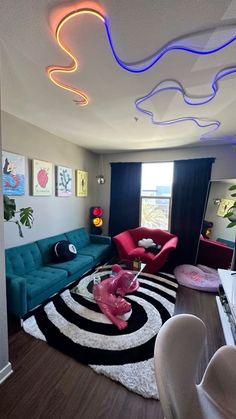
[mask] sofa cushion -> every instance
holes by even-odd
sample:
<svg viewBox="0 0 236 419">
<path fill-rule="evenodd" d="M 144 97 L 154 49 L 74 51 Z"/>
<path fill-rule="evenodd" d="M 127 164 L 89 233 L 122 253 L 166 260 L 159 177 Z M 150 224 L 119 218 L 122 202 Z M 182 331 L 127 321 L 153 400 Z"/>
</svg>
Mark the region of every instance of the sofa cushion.
<svg viewBox="0 0 236 419">
<path fill-rule="evenodd" d="M 108 244 L 96 244 L 90 243 L 89 245 L 82 248 L 78 251 L 78 254 L 83 255 L 91 256 L 95 262 L 97 261 L 105 258 L 110 250 L 110 245 Z"/>
<path fill-rule="evenodd" d="M 156 255 L 152 253 L 147 251 L 145 248 L 141 247 L 137 247 L 133 249 L 128 253 L 128 256 L 133 259 L 135 258 L 139 258 L 145 263 L 155 259 Z"/>
<path fill-rule="evenodd" d="M 24 275 L 25 281 L 26 279 L 27 295 L 28 299 L 30 300 L 39 295 L 43 290 L 47 290 L 51 288 L 58 288 L 58 283 L 60 283 L 63 279 L 67 279 L 68 275 L 66 270 L 59 269 L 55 269 L 51 267 L 42 267 L 42 268 L 32 271 L 29 273 Z"/>
<path fill-rule="evenodd" d="M 221 243 L 219 244 L 223 244 L 229 247 L 234 249 L 235 243 L 232 241 L 220 238 L 217 238 L 216 241 L 219 242 Z"/>
<path fill-rule="evenodd" d="M 92 256 L 81 255 L 79 254 L 73 260 L 60 263 L 52 264 L 50 264 L 51 267 L 55 269 L 62 269 L 66 270 L 69 274 L 70 275 L 76 274 L 78 271 L 78 278 L 81 271 L 86 272 L 84 271 L 88 270 L 94 265 Z"/>
<path fill-rule="evenodd" d="M 62 234 L 54 236 L 39 240 L 36 242 L 40 250 L 44 264 L 48 265 L 49 264 L 53 262 L 52 251 L 53 247 L 58 241 L 67 240 L 67 237 L 64 235 L 66 234 Z"/>
<path fill-rule="evenodd" d="M 36 243 L 32 243 L 24 245 L 8 249 L 7 248 L 5 252 L 6 266 L 6 275 L 14 274 L 15 275 L 23 275 L 29 272 L 39 268 L 43 266 L 42 256 L 38 247 Z"/>
<path fill-rule="evenodd" d="M 68 240 L 76 246 L 77 252 L 82 248 L 90 244 L 90 238 L 88 233 L 87 232 L 84 228 L 79 228 L 66 233 L 65 234 Z"/>
</svg>

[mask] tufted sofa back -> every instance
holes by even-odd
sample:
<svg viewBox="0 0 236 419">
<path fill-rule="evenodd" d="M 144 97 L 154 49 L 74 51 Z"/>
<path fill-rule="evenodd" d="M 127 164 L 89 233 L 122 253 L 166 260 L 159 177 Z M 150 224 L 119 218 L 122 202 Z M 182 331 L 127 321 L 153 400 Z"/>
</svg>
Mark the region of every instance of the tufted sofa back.
<svg viewBox="0 0 236 419">
<path fill-rule="evenodd" d="M 39 268 L 43 265 L 42 261 L 42 257 L 39 249 L 36 243 L 32 243 L 24 245 L 19 247 L 15 247 L 8 249 L 7 248 L 5 252 L 6 264 L 6 269 L 7 275 L 22 275 L 26 274 L 31 271 L 35 270 Z"/>
<path fill-rule="evenodd" d="M 39 248 L 42 255 L 43 262 L 45 265 L 53 263 L 53 248 L 55 244 L 59 241 L 63 240 L 67 240 L 67 236 L 66 238 L 65 234 L 61 234 L 59 235 L 58 235 L 39 240 L 36 242 Z"/>
<path fill-rule="evenodd" d="M 78 251 L 82 248 L 90 244 L 90 239 L 89 235 L 85 229 L 84 227 L 78 229 L 65 233 L 67 240 L 68 240 L 72 243 L 73 243 L 77 250 Z"/>
</svg>

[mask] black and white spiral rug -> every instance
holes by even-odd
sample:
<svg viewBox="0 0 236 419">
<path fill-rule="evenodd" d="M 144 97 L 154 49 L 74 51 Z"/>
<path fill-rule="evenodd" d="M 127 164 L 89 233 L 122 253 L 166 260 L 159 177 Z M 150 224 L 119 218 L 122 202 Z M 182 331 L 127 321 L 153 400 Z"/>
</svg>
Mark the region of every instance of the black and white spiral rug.
<svg viewBox="0 0 236 419">
<path fill-rule="evenodd" d="M 35 310 L 31 316 L 24 321 L 23 327 L 26 332 L 39 339 L 46 341 L 53 347 L 74 358 L 81 363 L 89 365 L 95 371 L 123 384 L 128 389 L 146 398 L 159 398 L 155 379 L 153 354 L 156 335 L 164 322 L 174 314 L 177 285 L 173 275 L 161 273 L 157 275 L 141 273 L 138 278 L 140 285 L 139 289 L 133 293 L 128 294 L 124 297 L 132 304 L 132 311 L 121 318 L 128 320 L 128 327 L 120 332 L 102 313 L 93 299 L 92 292 L 93 276 L 87 276 L 81 279 L 77 288 L 77 293 L 66 290 L 52 299 L 51 301 Z M 104 270 L 103 274 L 111 272 Z"/>
</svg>

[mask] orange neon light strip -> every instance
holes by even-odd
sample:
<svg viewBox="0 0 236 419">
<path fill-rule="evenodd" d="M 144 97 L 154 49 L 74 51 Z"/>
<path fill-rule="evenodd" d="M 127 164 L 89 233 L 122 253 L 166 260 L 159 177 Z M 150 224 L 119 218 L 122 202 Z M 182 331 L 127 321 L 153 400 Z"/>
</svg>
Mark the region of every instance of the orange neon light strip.
<svg viewBox="0 0 236 419">
<path fill-rule="evenodd" d="M 60 35 L 61 30 L 64 25 L 72 18 L 82 14 L 88 14 L 93 15 L 97 17 L 105 24 L 105 19 L 102 14 L 101 14 L 95 10 L 91 9 L 80 9 L 82 10 L 77 10 L 70 13 L 63 17 L 57 26 L 55 34 L 56 39 L 59 45 L 72 59 L 72 63 L 68 66 L 51 66 L 47 67 L 47 73 L 50 79 L 54 84 L 63 89 L 67 90 L 80 96 L 81 98 L 77 103 L 82 106 L 88 105 L 89 100 L 88 96 L 82 91 L 78 89 L 64 83 L 58 80 L 55 76 L 58 73 L 71 73 L 76 71 L 78 67 L 78 62 L 76 58 L 62 42 Z"/>
</svg>

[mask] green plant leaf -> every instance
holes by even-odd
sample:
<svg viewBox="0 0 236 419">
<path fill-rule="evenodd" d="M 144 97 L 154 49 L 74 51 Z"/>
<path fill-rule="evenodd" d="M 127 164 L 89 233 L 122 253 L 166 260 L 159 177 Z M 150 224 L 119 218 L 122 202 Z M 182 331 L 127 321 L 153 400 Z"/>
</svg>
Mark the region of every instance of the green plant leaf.
<svg viewBox="0 0 236 419">
<path fill-rule="evenodd" d="M 3 196 L 4 200 L 4 220 L 8 222 L 12 222 L 16 224 L 18 228 L 20 237 L 23 237 L 22 226 L 27 226 L 25 227 L 31 228 L 33 224 L 34 219 L 33 216 L 33 210 L 31 207 L 23 208 L 19 209 L 21 210 L 16 210 L 16 206 L 15 199 L 11 198 L 10 198 L 6 195 Z M 21 219 L 17 219 L 16 214 L 18 214 L 19 212 L 19 218 Z"/>
<path fill-rule="evenodd" d="M 34 219 L 33 216 L 33 209 L 30 207 L 26 207 L 28 208 L 22 208 L 19 210 L 20 214 L 20 223 L 23 225 L 28 226 L 26 227 L 31 228 L 33 224 Z"/>
<path fill-rule="evenodd" d="M 234 213 L 231 211 L 227 213 L 224 215 L 224 218 L 228 218 L 232 216 Z"/>
<path fill-rule="evenodd" d="M 4 220 L 8 221 L 12 219 L 15 215 L 16 209 L 16 204 L 14 199 L 10 199 L 8 196 L 4 195 Z"/>
<path fill-rule="evenodd" d="M 235 226 L 236 226 L 236 221 L 232 221 L 234 222 L 230 222 L 227 226 L 227 228 L 231 228 Z"/>
<path fill-rule="evenodd" d="M 231 192 L 231 190 L 235 190 L 236 189 L 236 185 L 232 185 L 228 188 Z"/>
</svg>

